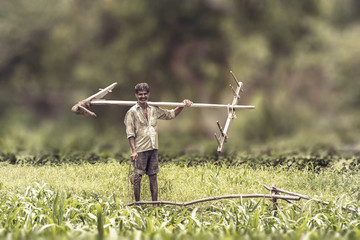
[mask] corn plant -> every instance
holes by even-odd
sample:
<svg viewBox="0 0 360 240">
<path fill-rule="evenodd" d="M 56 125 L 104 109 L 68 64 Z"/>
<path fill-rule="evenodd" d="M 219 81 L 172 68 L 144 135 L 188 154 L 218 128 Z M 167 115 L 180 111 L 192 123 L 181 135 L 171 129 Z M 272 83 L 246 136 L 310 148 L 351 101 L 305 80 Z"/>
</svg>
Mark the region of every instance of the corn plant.
<svg viewBox="0 0 360 240">
<path fill-rule="evenodd" d="M 336 239 L 344 238 L 355 239 L 360 238 L 360 209 L 358 204 L 351 205 L 358 210 L 354 212 L 348 212 L 334 204 L 324 206 L 312 201 L 305 202 L 300 209 L 295 206 L 285 203 L 281 204 L 276 214 L 272 211 L 271 202 L 266 200 L 246 200 L 224 201 L 215 203 L 198 205 L 189 208 L 164 206 L 156 208 L 148 207 L 127 207 L 117 198 L 113 196 L 103 199 L 86 198 L 74 195 L 64 190 L 54 192 L 48 189 L 46 185 L 34 184 L 21 194 L 10 194 L 2 193 L 1 202 L 0 237 L 14 239 L 36 239 L 40 238 L 67 239 L 102 239 L 135 238 L 140 237 L 146 239 L 190 239 L 194 238 L 201 239 L 235 238 L 242 237 L 250 239 L 263 239 L 267 238 L 286 239 L 300 239 L 304 238 L 319 239 L 323 238 Z"/>
</svg>

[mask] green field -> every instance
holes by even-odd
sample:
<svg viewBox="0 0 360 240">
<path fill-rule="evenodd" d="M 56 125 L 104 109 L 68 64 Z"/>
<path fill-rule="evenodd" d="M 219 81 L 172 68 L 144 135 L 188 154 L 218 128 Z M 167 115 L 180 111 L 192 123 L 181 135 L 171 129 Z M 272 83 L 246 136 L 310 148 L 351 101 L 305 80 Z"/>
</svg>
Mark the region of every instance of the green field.
<svg viewBox="0 0 360 240">
<path fill-rule="evenodd" d="M 39 156 L 2 154 L 0 172 L 1 202 L 0 233 L 1 239 L 114 239 L 121 238 L 136 239 L 140 238 L 149 239 L 238 239 L 360 239 L 360 173 L 359 168 L 360 158 L 356 155 L 327 152 L 310 152 L 303 154 L 292 152 L 282 153 L 248 153 L 219 155 L 193 155 L 161 156 L 161 171 L 159 175 L 159 200 L 182 202 L 208 197 L 232 194 L 270 193 L 262 186 L 275 184 L 279 188 L 331 202 L 328 206 L 312 201 L 303 200 L 296 202 L 298 206 L 279 200 L 279 208 L 277 212 L 272 211 L 272 201 L 268 199 L 234 199 L 195 204 L 187 207 L 161 206 L 155 209 L 150 206 L 139 206 L 129 207 L 125 205 L 133 201 L 132 192 L 129 188 L 128 179 L 129 166 L 125 156 L 109 156 L 92 154 L 74 155 L 60 156 L 53 154 Z M 151 200 L 148 184 L 148 178 L 144 178 L 142 185 L 142 200 Z M 353 208 L 355 212 L 346 210 L 341 207 Z"/>
</svg>

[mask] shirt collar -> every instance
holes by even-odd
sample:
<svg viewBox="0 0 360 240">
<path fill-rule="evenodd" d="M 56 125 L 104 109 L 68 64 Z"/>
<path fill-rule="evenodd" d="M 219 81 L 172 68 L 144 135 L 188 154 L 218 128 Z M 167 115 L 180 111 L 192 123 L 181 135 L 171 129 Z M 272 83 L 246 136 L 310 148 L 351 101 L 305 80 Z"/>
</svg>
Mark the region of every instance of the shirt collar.
<svg viewBox="0 0 360 240">
<path fill-rule="evenodd" d="M 140 108 L 141 108 L 141 107 L 137 101 L 135 105 L 137 109 Z M 150 106 L 151 105 L 147 104 L 147 108 L 150 108 Z"/>
</svg>

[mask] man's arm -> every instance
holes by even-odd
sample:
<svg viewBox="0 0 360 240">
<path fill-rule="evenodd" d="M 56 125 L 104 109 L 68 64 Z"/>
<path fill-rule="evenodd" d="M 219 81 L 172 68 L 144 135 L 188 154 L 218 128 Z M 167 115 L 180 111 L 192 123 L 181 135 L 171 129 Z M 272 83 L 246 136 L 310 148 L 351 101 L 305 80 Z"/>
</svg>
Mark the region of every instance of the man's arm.
<svg viewBox="0 0 360 240">
<path fill-rule="evenodd" d="M 175 115 L 175 117 L 180 114 L 184 107 L 177 107 L 174 109 Z M 186 99 L 182 101 L 184 102 L 182 103 L 184 103 L 186 107 L 190 107 L 193 103 L 193 102 L 187 99 Z"/>
<path fill-rule="evenodd" d="M 125 116 L 124 122 L 126 127 L 126 133 L 129 140 L 129 142 L 131 150 L 131 157 L 132 161 L 135 161 L 138 155 L 136 150 L 135 139 L 135 119 L 130 109 Z"/>
<path fill-rule="evenodd" d="M 132 161 L 135 161 L 137 159 L 138 155 L 137 150 L 136 152 L 135 142 L 135 138 L 133 137 L 129 137 L 129 142 L 132 153 L 131 152 L 131 157 Z"/>
</svg>

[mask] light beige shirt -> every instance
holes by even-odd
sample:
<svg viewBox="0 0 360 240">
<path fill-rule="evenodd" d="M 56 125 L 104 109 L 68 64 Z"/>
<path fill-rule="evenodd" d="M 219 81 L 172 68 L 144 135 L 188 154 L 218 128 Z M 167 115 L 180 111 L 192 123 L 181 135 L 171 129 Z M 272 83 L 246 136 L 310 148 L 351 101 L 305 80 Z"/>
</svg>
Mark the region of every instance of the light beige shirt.
<svg viewBox="0 0 360 240">
<path fill-rule="evenodd" d="M 140 106 L 137 102 L 134 106 L 129 109 L 125 117 L 124 121 L 126 129 L 127 138 L 134 137 L 135 139 L 135 146 L 137 152 L 142 152 L 155 149 L 158 149 L 157 119 L 170 120 L 175 118 L 175 113 L 174 109 L 170 110 L 163 109 L 155 106 L 147 106 L 148 120 L 144 115 Z"/>
</svg>

